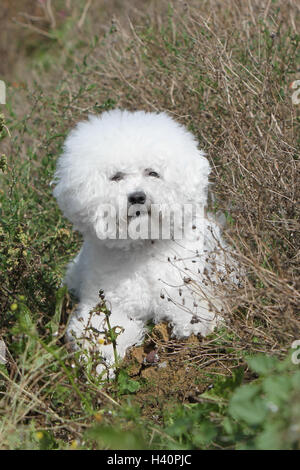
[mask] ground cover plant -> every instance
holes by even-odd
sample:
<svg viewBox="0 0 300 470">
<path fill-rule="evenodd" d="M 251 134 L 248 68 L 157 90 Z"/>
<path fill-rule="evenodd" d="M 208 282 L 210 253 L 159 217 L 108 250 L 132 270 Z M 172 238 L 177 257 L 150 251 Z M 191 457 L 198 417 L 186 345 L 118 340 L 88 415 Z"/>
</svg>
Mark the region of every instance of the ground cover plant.
<svg viewBox="0 0 300 470">
<path fill-rule="evenodd" d="M 0 339 L 6 350 L 6 362 L 0 363 L 0 449 L 300 449 L 300 377 L 298 345 L 295 341 L 300 340 L 299 293 L 299 106 L 292 101 L 291 83 L 299 79 L 299 7 L 294 0 L 244 1 L 224 0 L 95 2 L 55 0 L 46 2 L 3 2 L 1 38 L 5 51 L 0 78 L 6 82 L 7 102 L 0 107 Z M 75 303 L 61 286 L 65 266 L 78 250 L 81 240 L 61 214 L 52 195 L 52 182 L 55 165 L 67 132 L 81 118 L 116 107 L 168 112 L 195 133 L 212 166 L 210 210 L 226 219 L 225 235 L 234 248 L 245 273 L 239 287 L 224 284 L 225 324 L 211 336 L 180 341 L 172 339 L 167 325 L 149 325 L 149 333 L 144 344 L 130 350 L 114 381 L 109 383 L 95 375 L 92 360 L 84 366 L 63 342 L 64 327 Z"/>
</svg>

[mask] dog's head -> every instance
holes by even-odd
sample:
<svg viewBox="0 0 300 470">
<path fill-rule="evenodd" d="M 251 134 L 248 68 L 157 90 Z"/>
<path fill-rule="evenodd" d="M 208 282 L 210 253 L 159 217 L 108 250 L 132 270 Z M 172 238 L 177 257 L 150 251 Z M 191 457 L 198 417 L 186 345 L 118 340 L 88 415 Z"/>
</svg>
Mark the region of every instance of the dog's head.
<svg viewBox="0 0 300 470">
<path fill-rule="evenodd" d="M 185 217 L 189 216 L 191 208 L 205 208 L 209 170 L 209 164 L 203 153 L 199 151 L 194 136 L 165 113 L 147 113 L 142 111 L 132 112 L 116 110 L 107 112 L 99 116 L 90 116 L 88 120 L 79 123 L 66 139 L 63 152 L 59 159 L 55 176 L 56 187 L 53 192 L 63 212 L 80 232 L 100 238 L 132 238 L 157 238 L 157 225 L 163 220 L 171 220 L 171 238 L 177 223 L 181 224 L 182 218 L 179 212 L 185 208 Z M 148 227 L 145 232 L 145 220 Z M 151 222 L 149 226 L 149 215 Z"/>
</svg>

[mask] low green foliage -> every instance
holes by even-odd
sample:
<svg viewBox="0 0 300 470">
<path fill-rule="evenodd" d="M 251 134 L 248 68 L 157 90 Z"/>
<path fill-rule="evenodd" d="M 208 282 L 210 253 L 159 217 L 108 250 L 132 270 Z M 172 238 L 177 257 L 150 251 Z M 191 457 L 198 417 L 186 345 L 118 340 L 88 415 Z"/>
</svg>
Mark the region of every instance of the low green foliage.
<svg viewBox="0 0 300 470">
<path fill-rule="evenodd" d="M 134 393 L 140 389 L 140 385 L 138 381 L 131 379 L 128 375 L 125 370 L 120 370 L 118 374 L 117 380 L 118 388 L 118 392 L 121 396 L 123 394 Z"/>
<path fill-rule="evenodd" d="M 292 364 L 290 356 L 281 361 L 271 356 L 256 355 L 247 358 L 247 362 L 252 372 L 258 374 L 258 378 L 247 384 L 241 385 L 244 369 L 237 369 L 229 379 L 221 377 L 214 382 L 214 387 L 199 396 L 199 403 L 178 407 L 164 417 L 165 425 L 163 438 L 159 439 L 160 445 L 165 446 L 165 439 L 169 448 L 202 448 L 271 449 L 300 449 L 300 429 L 299 425 L 300 409 L 300 369 Z"/>
</svg>

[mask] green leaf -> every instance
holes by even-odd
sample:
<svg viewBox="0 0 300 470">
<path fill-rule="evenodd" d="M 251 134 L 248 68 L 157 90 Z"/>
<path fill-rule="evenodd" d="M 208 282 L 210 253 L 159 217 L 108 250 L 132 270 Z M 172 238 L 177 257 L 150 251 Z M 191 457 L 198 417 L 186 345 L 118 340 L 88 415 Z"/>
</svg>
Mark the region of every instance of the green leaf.
<svg viewBox="0 0 300 470">
<path fill-rule="evenodd" d="M 278 359 L 274 357 L 265 355 L 257 355 L 255 356 L 250 356 L 246 357 L 246 360 L 249 366 L 252 370 L 254 372 L 260 375 L 266 375 L 272 372 L 276 367 L 278 363 Z"/>
<path fill-rule="evenodd" d="M 281 450 L 286 447 L 282 441 L 282 434 L 274 422 L 270 423 L 267 423 L 265 428 L 262 433 L 259 434 L 255 440 L 255 448 L 259 450 Z"/>
<path fill-rule="evenodd" d="M 140 384 L 139 382 L 134 380 L 129 377 L 126 371 L 122 370 L 120 370 L 118 377 L 118 383 L 119 393 L 121 394 L 134 393 L 140 389 Z"/>
<path fill-rule="evenodd" d="M 214 382 L 213 387 L 209 390 L 201 394 L 201 397 L 216 401 L 221 405 L 226 403 L 226 401 L 232 393 L 242 382 L 244 374 L 243 368 L 237 368 L 232 371 L 232 377 L 227 377 L 219 376 Z"/>
<path fill-rule="evenodd" d="M 67 286 L 63 286 L 58 289 L 58 290 L 56 294 L 56 299 L 55 312 L 53 317 L 47 326 L 50 328 L 52 334 L 56 333 L 58 330 L 61 318 L 62 310 L 64 302 L 65 297 L 67 293 Z"/>
<path fill-rule="evenodd" d="M 287 402 L 288 402 L 291 389 L 291 381 L 289 377 L 285 376 L 273 376 L 265 379 L 262 384 L 262 389 L 265 393 L 268 400 L 278 406 Z"/>
<path fill-rule="evenodd" d="M 234 419 L 238 420 L 242 420 L 246 422 L 249 426 L 262 424 L 266 417 L 268 413 L 268 409 L 265 401 L 260 395 L 261 389 L 259 385 L 253 384 L 248 384 L 250 385 L 245 385 L 236 390 L 231 399 L 229 405 L 229 412 Z"/>
<path fill-rule="evenodd" d="M 215 439 L 215 438 L 217 434 L 217 430 L 216 426 L 208 421 L 203 421 L 199 426 L 197 430 L 195 430 L 195 436 L 193 437 L 193 441 L 196 446 L 204 446 L 208 444 Z"/>
<path fill-rule="evenodd" d="M 31 311 L 29 309 L 25 304 L 21 303 L 19 303 L 19 309 L 18 324 L 21 331 L 22 332 L 26 334 L 32 335 L 36 333 L 36 327 L 32 317 Z"/>
<path fill-rule="evenodd" d="M 126 430 L 126 431 L 115 428 L 108 426 L 104 426 L 98 425 L 93 428 L 87 432 L 87 437 L 91 438 L 95 440 L 100 444 L 100 448 L 106 448 L 118 450 L 140 450 L 148 448 L 148 446 L 139 431 L 132 431 Z"/>
</svg>

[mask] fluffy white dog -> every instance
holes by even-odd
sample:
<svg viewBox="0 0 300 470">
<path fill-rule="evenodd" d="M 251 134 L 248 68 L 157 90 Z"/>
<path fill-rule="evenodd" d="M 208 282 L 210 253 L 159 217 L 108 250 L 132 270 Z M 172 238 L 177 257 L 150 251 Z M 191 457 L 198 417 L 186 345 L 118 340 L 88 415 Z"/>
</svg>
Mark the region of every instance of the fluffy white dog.
<svg viewBox="0 0 300 470">
<path fill-rule="evenodd" d="M 224 247 L 217 225 L 205 216 L 205 209 L 210 166 L 202 151 L 198 150 L 196 141 L 192 134 L 166 114 L 113 110 L 79 123 L 66 139 L 63 153 L 59 159 L 55 177 L 56 185 L 54 194 L 64 214 L 83 235 L 84 243 L 78 255 L 69 265 L 65 280 L 68 287 L 79 299 L 79 306 L 71 318 L 67 330 L 67 339 L 85 349 L 99 348 L 104 361 L 109 366 L 113 361 L 113 348 L 103 340 L 107 326 L 105 316 L 92 311 L 99 301 L 99 290 L 104 290 L 107 307 L 111 310 L 110 322 L 112 328 L 118 327 L 117 348 L 120 357 L 124 356 L 127 348 L 142 341 L 147 321 L 167 321 L 172 327 L 173 335 L 177 337 L 188 337 L 191 333 L 205 335 L 212 331 L 217 322 L 216 311 L 221 309 L 221 303 L 214 292 L 212 285 L 218 276 L 226 274 Z"/>
</svg>

